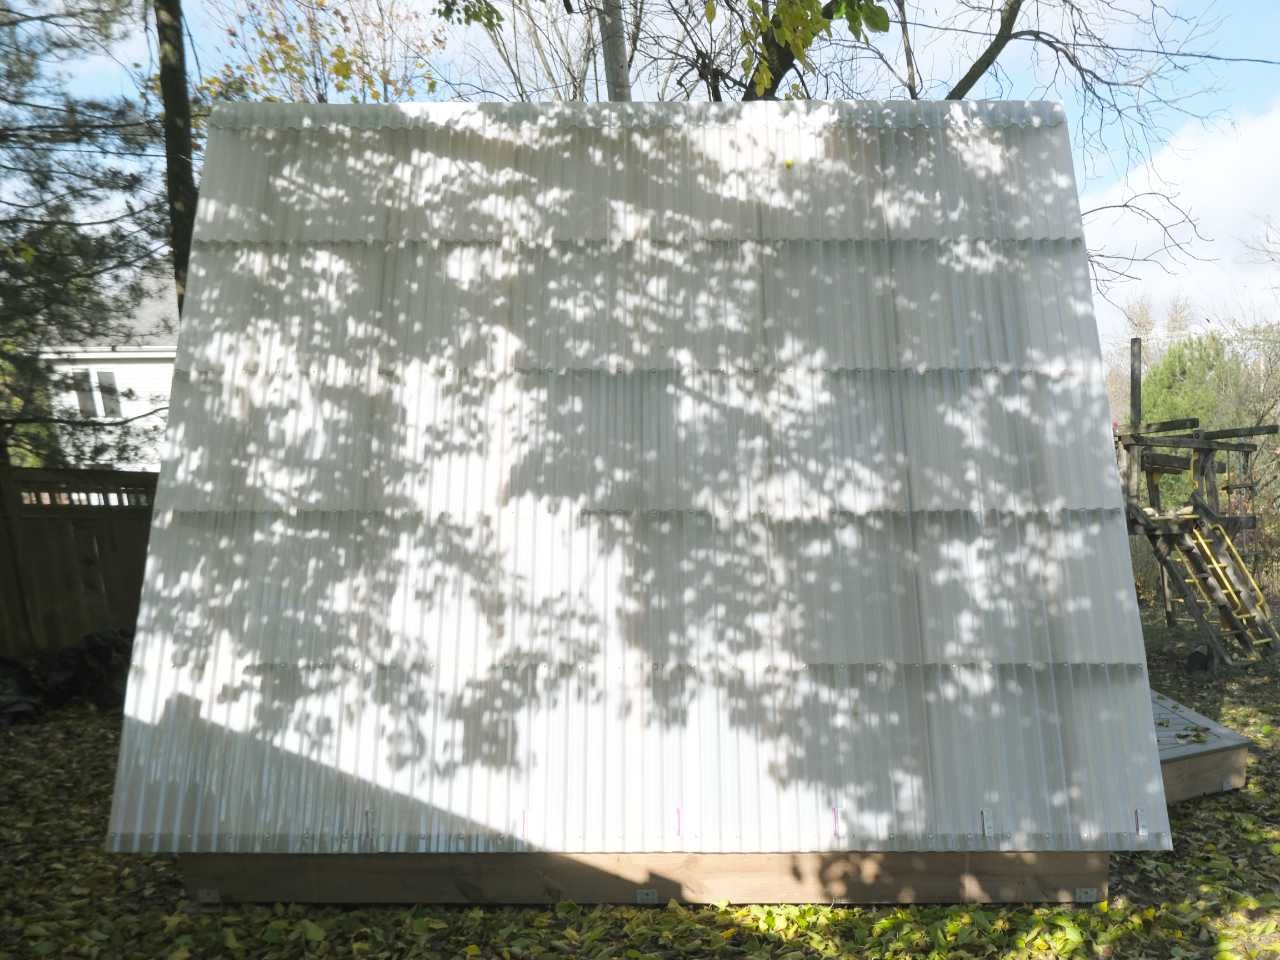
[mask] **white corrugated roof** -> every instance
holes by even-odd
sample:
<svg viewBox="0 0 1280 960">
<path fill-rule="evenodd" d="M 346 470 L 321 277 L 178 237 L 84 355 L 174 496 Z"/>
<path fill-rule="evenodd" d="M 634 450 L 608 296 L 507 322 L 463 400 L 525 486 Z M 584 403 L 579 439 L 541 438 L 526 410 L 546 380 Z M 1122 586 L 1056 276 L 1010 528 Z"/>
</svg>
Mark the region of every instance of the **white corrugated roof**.
<svg viewBox="0 0 1280 960">
<path fill-rule="evenodd" d="M 1012 103 L 771 103 L 742 105 L 416 105 L 408 108 L 237 104 L 214 113 L 170 418 L 171 451 L 160 481 L 111 826 L 114 850 L 334 850 L 776 851 L 1168 848 L 1170 842 L 1066 128 L 1056 106 Z"/>
</svg>

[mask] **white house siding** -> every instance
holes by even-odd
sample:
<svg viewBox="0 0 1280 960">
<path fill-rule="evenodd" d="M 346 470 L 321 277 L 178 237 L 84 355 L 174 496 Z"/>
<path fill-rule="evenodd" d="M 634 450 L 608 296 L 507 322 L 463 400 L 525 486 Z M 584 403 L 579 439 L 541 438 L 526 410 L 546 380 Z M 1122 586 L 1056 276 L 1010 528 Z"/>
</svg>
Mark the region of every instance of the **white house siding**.
<svg viewBox="0 0 1280 960">
<path fill-rule="evenodd" d="M 76 378 L 80 374 L 80 384 L 75 383 L 58 398 L 61 410 L 70 416 L 95 418 L 107 421 L 135 418 L 159 410 L 154 417 L 136 421 L 139 427 L 153 423 L 164 424 L 174 366 L 175 348 L 171 346 L 142 346 L 103 350 L 67 348 L 49 351 L 46 357 L 58 373 Z M 134 459 L 110 463 L 113 468 L 124 470 L 158 470 L 161 455 L 158 445 L 141 444 Z M 88 397 L 82 397 L 76 387 L 81 384 L 88 387 Z M 111 394 L 114 389 L 116 403 L 112 404 Z"/>
<path fill-rule="evenodd" d="M 110 831 L 112 849 L 176 851 L 695 851 L 1168 849 L 1170 843 L 1066 129 L 1051 104 L 775 104 L 709 105 L 315 107 L 236 104 L 214 114 L 163 466 Z"/>
</svg>

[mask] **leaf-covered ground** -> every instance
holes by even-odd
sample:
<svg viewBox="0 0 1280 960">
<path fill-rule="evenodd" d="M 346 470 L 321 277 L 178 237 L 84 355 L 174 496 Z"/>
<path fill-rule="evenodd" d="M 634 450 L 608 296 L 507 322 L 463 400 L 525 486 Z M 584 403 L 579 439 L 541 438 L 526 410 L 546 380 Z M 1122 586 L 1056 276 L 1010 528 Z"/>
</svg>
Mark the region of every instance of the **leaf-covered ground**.
<svg viewBox="0 0 1280 960">
<path fill-rule="evenodd" d="M 561 906 L 551 909 L 348 909 L 277 905 L 200 912 L 185 901 L 177 873 L 169 859 L 109 855 L 103 851 L 120 717 L 78 706 L 51 713 L 42 723 L 0 730 L 0 957 L 206 958 L 347 957 L 861 957 L 1280 957 L 1280 669 L 1255 667 L 1224 677 L 1187 676 L 1180 667 L 1185 651 L 1175 637 L 1153 628 L 1148 636 L 1155 687 L 1253 738 L 1247 790 L 1178 806 L 1173 810 L 1174 854 L 1115 856 L 1110 902 L 1080 909 L 936 907 L 886 908 L 772 907 L 708 909 Z"/>
</svg>

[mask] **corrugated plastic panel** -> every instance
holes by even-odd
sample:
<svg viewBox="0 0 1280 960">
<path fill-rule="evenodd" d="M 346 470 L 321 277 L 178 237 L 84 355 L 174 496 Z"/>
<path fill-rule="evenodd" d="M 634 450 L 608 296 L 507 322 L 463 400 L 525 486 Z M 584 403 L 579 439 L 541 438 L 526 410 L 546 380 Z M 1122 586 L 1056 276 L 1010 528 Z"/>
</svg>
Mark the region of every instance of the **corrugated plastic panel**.
<svg viewBox="0 0 1280 960">
<path fill-rule="evenodd" d="M 338 341 L 393 348 L 398 336 L 428 345 L 431 358 L 465 369 L 756 369 L 780 366 L 826 369 L 1018 369 L 1045 373 L 1101 376 L 1087 273 L 1080 241 L 987 242 L 959 240 L 894 242 L 808 241 L 762 244 L 753 241 L 700 243 L 680 247 L 647 243 L 515 245 L 450 243 L 270 245 L 202 244 L 196 275 L 234 276 L 239 286 L 233 301 L 219 285 L 194 284 L 190 296 L 210 325 L 181 345 L 189 365 L 221 367 L 230 351 L 264 350 L 266 344 L 240 342 L 245 319 L 297 353 L 331 359 Z M 317 317 L 335 317 L 332 327 Z"/>
<path fill-rule="evenodd" d="M 525 494 L 601 510 L 709 510 L 717 516 L 829 517 L 838 512 L 969 510 L 979 514 L 1116 508 L 1115 473 L 1106 433 L 1106 401 L 1100 387 L 1034 373 L 952 370 L 913 372 L 789 369 L 750 374 L 691 370 L 517 372 L 489 377 L 442 367 L 432 361 L 310 365 L 303 358 L 230 360 L 242 376 L 224 381 L 178 373 L 186 392 L 174 403 L 209 416 L 197 442 L 177 448 L 166 501 L 175 509 L 388 510 L 402 504 L 467 518 L 490 512 L 506 497 Z M 363 477 L 353 485 L 324 465 L 336 459 L 362 464 Z M 209 457 L 208 445 L 241 449 L 239 456 Z"/>
<path fill-rule="evenodd" d="M 1082 234 L 1073 177 L 1060 166 L 1067 139 L 1061 113 L 1042 109 L 1026 124 L 999 124 L 999 116 L 976 104 L 934 104 L 903 107 L 904 113 L 888 118 L 818 104 L 781 111 L 772 106 L 741 105 L 699 113 L 703 121 L 653 123 L 651 116 L 615 109 L 598 111 L 604 122 L 589 126 L 578 111 L 547 105 L 534 114 L 526 110 L 389 108 L 403 114 L 396 126 L 366 127 L 352 121 L 356 111 L 332 107 L 308 108 L 313 121 L 241 126 L 236 107 L 223 112 L 208 158 L 209 201 L 201 204 L 198 226 L 207 242 L 458 241 L 656 240 L 678 244 L 696 239 L 1077 238 Z"/>
<path fill-rule="evenodd" d="M 786 104 L 726 105 L 312 107 L 239 104 L 215 113 L 129 694 L 111 830 L 112 849 L 199 851 L 565 851 L 1050 850 L 1168 848 L 1169 836 L 1065 127 L 1059 109 L 1043 104 Z"/>
</svg>

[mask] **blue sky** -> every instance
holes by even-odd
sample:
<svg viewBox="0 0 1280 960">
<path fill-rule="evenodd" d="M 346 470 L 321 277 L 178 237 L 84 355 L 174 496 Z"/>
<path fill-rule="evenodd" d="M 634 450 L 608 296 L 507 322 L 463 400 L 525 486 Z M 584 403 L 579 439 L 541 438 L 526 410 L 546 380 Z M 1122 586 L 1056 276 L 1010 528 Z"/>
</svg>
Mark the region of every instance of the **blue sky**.
<svg viewBox="0 0 1280 960">
<path fill-rule="evenodd" d="M 1235 0 L 1228 4 L 1199 4 L 1196 8 L 1216 13 L 1223 21 L 1206 46 L 1208 52 L 1222 55 L 1247 56 L 1280 59 L 1275 42 L 1280 35 L 1280 6 L 1271 0 Z M 1275 101 L 1280 85 L 1280 68 L 1245 64 L 1216 64 L 1203 67 L 1217 75 L 1221 86 L 1218 93 L 1205 99 L 1206 104 L 1220 110 L 1253 113 L 1261 112 Z"/>
<path fill-rule="evenodd" d="M 1189 112 L 1212 116 L 1221 124 L 1234 118 L 1263 112 L 1280 98 L 1280 67 L 1243 64 L 1186 61 L 1186 77 L 1178 84 L 1182 93 L 1204 91 L 1185 104 Z M 1220 23 L 1196 49 L 1227 56 L 1253 56 L 1280 59 L 1280 52 L 1274 51 L 1274 38 L 1280 36 L 1280 4 L 1258 0 L 1239 0 L 1226 4 L 1200 0 L 1183 3 L 1175 1 L 1170 5 L 1177 11 L 1194 17 L 1205 16 Z M 132 93 L 133 81 L 120 64 L 147 63 L 150 57 L 148 37 L 139 30 L 111 53 L 76 67 L 76 86 L 83 91 Z M 185 6 L 191 34 L 196 46 L 195 59 L 207 74 L 219 65 L 219 39 L 200 0 L 187 0 Z M 1094 190 L 1107 186 L 1116 176 L 1107 173 L 1081 183 L 1082 190 Z M 1171 132 L 1183 128 L 1190 120 L 1169 111 L 1163 120 Z M 1145 45 L 1139 37 L 1134 43 Z"/>
<path fill-rule="evenodd" d="M 1077 171 L 1084 209 L 1117 200 L 1127 187 L 1159 186 L 1177 194 L 1180 202 L 1192 210 L 1206 239 L 1194 241 L 1193 252 L 1200 258 L 1138 268 L 1139 281 L 1113 293 L 1119 305 L 1145 293 L 1160 313 L 1175 297 L 1194 300 L 1197 316 L 1212 317 L 1269 311 L 1274 307 L 1276 282 L 1271 265 L 1260 264 L 1248 248 L 1269 220 L 1280 223 L 1280 97 L 1280 67 L 1187 60 L 1173 91 L 1190 98 L 1183 104 L 1186 113 L 1165 109 L 1158 117 L 1163 133 L 1151 149 L 1151 163 L 1145 166 L 1127 155 L 1113 135 L 1103 156 L 1085 157 L 1077 143 Z M 1177 13 L 1221 21 L 1195 48 L 1222 56 L 1280 58 L 1273 41 L 1280 35 L 1280 4 L 1255 0 L 1221 3 L 1168 0 Z M 149 62 L 148 37 L 139 30 L 111 52 L 77 68 L 76 87 L 90 93 L 134 92 L 132 80 L 120 63 Z M 1131 219 L 1090 220 L 1092 246 L 1105 243 L 1113 249 L 1138 249 L 1156 242 L 1151 228 Z M 186 0 L 187 15 L 200 66 L 207 73 L 218 68 L 218 41 L 201 2 Z M 1103 341 L 1118 341 L 1126 334 L 1119 306 L 1095 297 Z M 940 37 L 930 55 L 946 57 L 948 38 Z M 1017 81 L 1019 68 L 1015 57 L 1006 60 Z M 948 7 L 954 0 L 933 0 L 930 6 Z M 1129 42 L 1146 47 L 1150 39 L 1137 36 Z"/>
<path fill-rule="evenodd" d="M 1228 130 L 1233 119 L 1264 112 L 1280 99 L 1280 67 L 1255 64 L 1210 62 L 1189 60 L 1179 61 L 1186 66 L 1186 78 L 1179 83 L 1181 93 L 1194 96 L 1184 105 L 1188 112 L 1209 117 L 1209 127 Z M 1280 60 L 1280 52 L 1275 49 L 1274 39 L 1280 36 L 1280 4 L 1250 0 L 1225 4 L 1200 1 L 1192 3 L 1172 3 L 1173 8 L 1190 15 L 1219 20 L 1219 25 L 1195 49 L 1223 56 L 1256 57 Z M 1165 126 L 1174 132 L 1197 123 L 1194 119 L 1169 110 L 1163 119 Z M 1085 191 L 1103 188 L 1116 178 L 1106 177 L 1080 185 Z M 1139 41 L 1136 45 L 1145 46 L 1147 42 Z"/>
<path fill-rule="evenodd" d="M 1275 266 L 1261 263 L 1251 249 L 1268 221 L 1280 223 L 1280 117 L 1280 67 L 1250 64 L 1188 63 L 1185 92 L 1213 88 L 1187 102 L 1188 110 L 1209 117 L 1205 121 L 1168 112 L 1163 122 L 1172 134 L 1147 167 L 1130 170 L 1125 178 L 1113 177 L 1081 182 L 1084 208 L 1119 197 L 1123 178 L 1132 186 L 1167 184 L 1196 217 L 1204 240 L 1193 242 L 1192 250 L 1200 259 L 1139 268 L 1140 282 L 1117 294 L 1121 303 L 1140 294 L 1150 297 L 1158 313 L 1179 297 L 1188 300 L 1201 323 L 1266 314 L 1274 316 L 1277 280 Z M 1209 13 L 1222 21 L 1200 49 L 1220 55 L 1280 59 L 1274 41 L 1280 34 L 1280 5 L 1252 0 L 1227 4 L 1193 3 L 1174 4 L 1178 10 Z M 1135 223 L 1099 221 L 1093 229 L 1109 240 L 1155 241 L 1154 231 Z M 1115 306 L 1095 298 L 1103 341 L 1125 338 L 1121 314 Z"/>
</svg>

